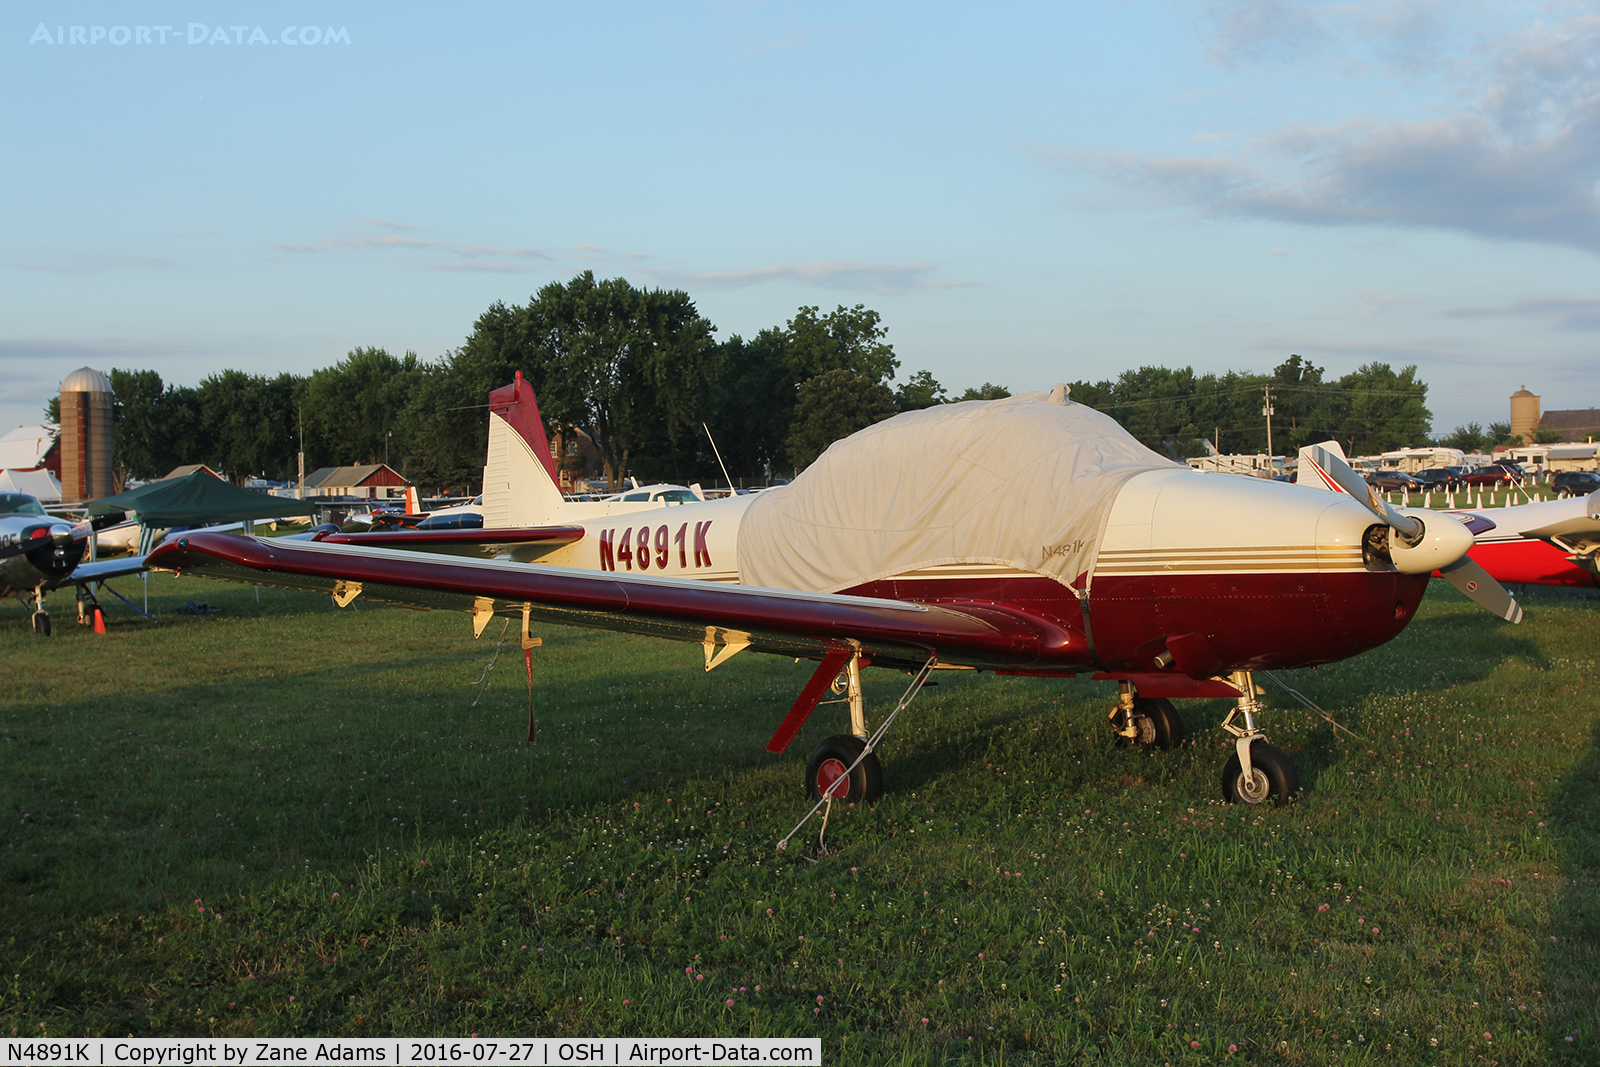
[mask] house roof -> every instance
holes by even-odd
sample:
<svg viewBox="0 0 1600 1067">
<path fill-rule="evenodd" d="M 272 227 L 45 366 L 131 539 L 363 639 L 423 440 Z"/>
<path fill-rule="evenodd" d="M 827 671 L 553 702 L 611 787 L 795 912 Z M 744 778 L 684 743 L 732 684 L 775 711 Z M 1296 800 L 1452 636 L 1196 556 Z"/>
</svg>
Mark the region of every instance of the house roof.
<svg viewBox="0 0 1600 1067">
<path fill-rule="evenodd" d="M 305 488 L 309 490 L 336 487 L 353 487 L 362 485 L 380 471 L 387 470 L 396 477 L 401 476 L 385 464 L 366 464 L 319 468 L 306 477 Z"/>
<path fill-rule="evenodd" d="M 42 426 L 19 427 L 0 436 L 0 468 L 21 469 L 37 468 L 42 464 L 54 440 L 56 432 L 52 427 Z"/>
<path fill-rule="evenodd" d="M 1585 409 L 1550 410 L 1544 412 L 1540 422 L 1540 429 L 1559 429 L 1592 428 L 1600 425 L 1600 409 L 1589 408 Z"/>
<path fill-rule="evenodd" d="M 185 477 L 198 471 L 202 471 L 213 477 L 220 478 L 219 474 L 204 464 L 190 464 L 177 466 L 160 480 L 168 480 Z"/>
<path fill-rule="evenodd" d="M 1588 437 L 1600 435 L 1600 409 L 1589 408 L 1583 409 L 1549 410 L 1544 412 L 1537 428 L 1543 430 L 1553 430 L 1558 431 L 1561 441 L 1572 442 L 1581 441 Z"/>
</svg>

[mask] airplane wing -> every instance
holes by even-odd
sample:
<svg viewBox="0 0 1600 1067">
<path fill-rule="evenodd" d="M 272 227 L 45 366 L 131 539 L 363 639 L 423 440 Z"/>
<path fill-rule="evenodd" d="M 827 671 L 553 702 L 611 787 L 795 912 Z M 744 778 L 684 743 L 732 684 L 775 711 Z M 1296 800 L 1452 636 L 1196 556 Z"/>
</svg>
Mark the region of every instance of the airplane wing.
<svg viewBox="0 0 1600 1067">
<path fill-rule="evenodd" d="M 168 541 L 148 556 L 149 566 L 220 579 L 323 592 L 345 605 L 358 596 L 414 607 L 470 611 L 477 633 L 496 615 L 655 636 L 705 645 L 709 664 L 714 646 L 742 648 L 818 660 L 855 645 L 879 665 L 921 667 L 932 655 L 945 664 L 979 667 L 1018 667 L 1046 660 L 1057 667 L 1078 657 L 1088 666 L 1083 637 L 1038 616 L 1000 605 L 974 603 L 929 605 L 892 600 L 589 571 L 313 541 L 293 542 L 197 532 Z"/>
<path fill-rule="evenodd" d="M 580 526 L 538 526 L 485 529 L 456 529 L 426 530 L 407 529 L 313 535 L 310 539 L 321 543 L 390 549 L 399 549 L 468 554 L 474 551 L 493 556 L 502 551 L 531 547 L 548 550 L 578 541 L 585 535 Z"/>
<path fill-rule="evenodd" d="M 147 569 L 146 556 L 129 556 L 115 559 L 80 564 L 58 584 L 74 584 L 78 582 L 97 582 L 138 573 Z"/>
</svg>

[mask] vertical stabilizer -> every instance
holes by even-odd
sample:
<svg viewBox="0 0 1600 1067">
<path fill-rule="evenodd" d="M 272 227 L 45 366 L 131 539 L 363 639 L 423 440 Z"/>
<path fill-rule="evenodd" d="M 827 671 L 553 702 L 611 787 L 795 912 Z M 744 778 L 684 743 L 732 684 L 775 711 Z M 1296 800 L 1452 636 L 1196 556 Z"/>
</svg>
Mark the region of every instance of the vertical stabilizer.
<svg viewBox="0 0 1600 1067">
<path fill-rule="evenodd" d="M 490 393 L 489 435 L 483 486 L 484 528 L 540 525 L 554 520 L 563 502 L 558 485 L 556 469 L 531 386 L 522 377 L 520 370 L 511 384 Z"/>
<path fill-rule="evenodd" d="M 1299 453 L 1299 463 L 1296 474 L 1296 483 L 1335 492 L 1344 492 L 1333 480 L 1307 453 L 1311 448 L 1321 448 L 1331 453 L 1342 461 L 1348 462 L 1345 453 L 1337 441 L 1329 440 L 1316 445 L 1303 446 Z"/>
</svg>

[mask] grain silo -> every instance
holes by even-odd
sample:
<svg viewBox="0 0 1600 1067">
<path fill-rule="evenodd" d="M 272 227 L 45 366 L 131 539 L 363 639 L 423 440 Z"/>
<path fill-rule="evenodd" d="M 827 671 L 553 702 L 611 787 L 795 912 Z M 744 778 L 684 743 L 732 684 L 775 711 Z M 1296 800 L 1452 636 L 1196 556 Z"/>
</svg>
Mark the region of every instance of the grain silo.
<svg viewBox="0 0 1600 1067">
<path fill-rule="evenodd" d="M 1519 437 L 1526 443 L 1532 443 L 1534 431 L 1538 428 L 1541 418 L 1540 397 L 1528 391 L 1525 385 L 1510 396 L 1510 432 L 1515 437 Z"/>
<path fill-rule="evenodd" d="M 114 494 L 112 475 L 112 392 L 109 380 L 99 371 L 86 367 L 71 372 L 62 382 L 60 394 L 60 440 L 62 499 L 67 502 L 85 502 Z"/>
</svg>

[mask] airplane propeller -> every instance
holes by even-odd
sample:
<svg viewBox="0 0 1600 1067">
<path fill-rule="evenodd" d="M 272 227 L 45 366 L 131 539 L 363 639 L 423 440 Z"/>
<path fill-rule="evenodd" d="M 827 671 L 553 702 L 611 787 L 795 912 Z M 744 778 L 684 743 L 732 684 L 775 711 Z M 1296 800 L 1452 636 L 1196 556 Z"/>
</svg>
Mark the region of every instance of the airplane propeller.
<svg viewBox="0 0 1600 1067">
<path fill-rule="evenodd" d="M 1465 553 L 1473 546 L 1473 537 L 1460 522 L 1445 514 L 1429 512 L 1427 522 L 1415 515 L 1408 515 L 1388 503 L 1339 457 L 1321 446 L 1308 446 L 1306 456 L 1332 484 L 1362 504 L 1393 531 L 1391 555 L 1396 568 L 1405 573 L 1429 573 L 1435 570 L 1466 596 L 1485 609 L 1510 622 L 1519 623 L 1524 615 L 1520 603 L 1482 567 Z"/>
<path fill-rule="evenodd" d="M 0 559 L 6 558 L 31 552 L 48 544 L 55 548 L 66 548 L 81 537 L 77 527 L 58 522 L 45 526 L 38 526 L 31 530 L 26 537 L 19 536 L 9 544 L 0 549 Z M 89 524 L 79 524 L 86 530 Z"/>
</svg>

